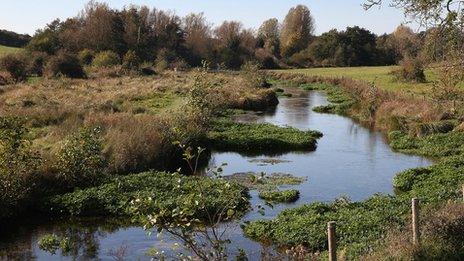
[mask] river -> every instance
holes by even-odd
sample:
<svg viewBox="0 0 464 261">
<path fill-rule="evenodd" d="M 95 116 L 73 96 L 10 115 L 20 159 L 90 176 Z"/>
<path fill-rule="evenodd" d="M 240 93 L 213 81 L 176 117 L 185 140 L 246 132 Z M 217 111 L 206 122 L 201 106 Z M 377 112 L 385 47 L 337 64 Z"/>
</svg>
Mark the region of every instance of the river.
<svg viewBox="0 0 464 261">
<path fill-rule="evenodd" d="M 280 98 L 280 103 L 273 111 L 261 113 L 248 113 L 237 117 L 238 121 L 264 122 L 284 126 L 290 126 L 304 130 L 308 129 L 321 131 L 325 136 L 318 141 L 317 151 L 310 152 L 288 153 L 281 155 L 246 156 L 231 152 L 213 152 L 209 166 L 216 166 L 226 162 L 223 175 L 245 172 L 286 173 L 308 178 L 302 184 L 291 187 L 300 190 L 300 200 L 291 204 L 280 204 L 266 210 L 264 216 L 255 209 L 247 214 L 242 221 L 273 218 L 285 208 L 290 208 L 316 201 L 330 201 L 345 195 L 356 202 L 365 199 L 376 193 L 393 193 L 392 179 L 395 174 L 406 169 L 431 165 L 431 161 L 424 158 L 393 152 L 381 133 L 365 128 L 349 118 L 335 115 L 312 112 L 313 107 L 328 104 L 325 92 L 290 89 L 293 97 Z M 142 228 L 136 227 L 121 228 L 117 224 L 110 226 L 104 221 L 95 220 L 71 223 L 67 220 L 50 222 L 31 222 L 27 227 L 19 228 L 7 238 L 0 239 L 0 257 L 46 260 L 75 260 L 88 259 L 111 260 L 121 256 L 129 260 L 150 260 L 146 253 L 152 247 L 169 252 L 175 243 L 169 238 L 159 238 L 155 235 L 148 235 Z M 73 231 L 82 246 L 79 250 L 67 256 L 62 255 L 59 250 L 54 256 L 39 249 L 37 242 L 44 234 L 63 231 L 64 230 Z M 239 225 L 230 225 L 226 235 L 232 241 L 229 247 L 232 254 L 239 248 L 244 249 L 251 261 L 259 259 L 263 248 L 260 244 L 244 238 Z M 264 203 L 258 198 L 256 191 L 251 191 L 253 206 Z"/>
</svg>

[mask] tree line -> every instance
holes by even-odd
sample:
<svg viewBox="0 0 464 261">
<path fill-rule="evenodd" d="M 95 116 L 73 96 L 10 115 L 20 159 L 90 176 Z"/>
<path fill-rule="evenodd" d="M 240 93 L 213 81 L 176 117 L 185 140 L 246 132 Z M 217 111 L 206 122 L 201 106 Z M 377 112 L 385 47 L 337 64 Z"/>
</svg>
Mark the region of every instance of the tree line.
<svg viewBox="0 0 464 261">
<path fill-rule="evenodd" d="M 5 30 L 0 30 L 0 45 L 2 45 L 12 47 L 23 47 L 28 44 L 31 38 L 31 36 L 26 34 L 19 34 L 11 31 Z"/>
<path fill-rule="evenodd" d="M 84 50 L 89 50 L 93 52 L 112 51 L 121 58 L 131 50 L 139 60 L 174 66 L 199 66 L 204 59 L 217 68 L 238 69 L 248 60 L 259 62 L 264 68 L 273 68 L 289 66 L 303 67 L 314 66 L 355 66 L 395 64 L 402 59 L 403 49 L 419 48 L 421 43 L 416 39 L 417 35 L 403 25 L 393 34 L 377 36 L 368 30 L 357 27 L 349 27 L 343 31 L 332 30 L 319 36 L 314 35 L 314 20 L 308 7 L 301 5 L 291 8 L 282 23 L 274 18 L 265 21 L 257 31 L 245 28 L 239 21 L 226 21 L 214 28 L 206 19 L 203 13 L 189 15 L 180 17 L 174 13 L 156 9 L 151 9 L 146 6 L 132 6 L 119 10 L 110 8 L 107 4 L 90 1 L 78 16 L 63 21 L 55 20 L 42 29 L 37 31 L 26 49 L 36 52 L 42 52 L 52 55 L 62 50 L 76 54 Z M 407 39 L 407 45 L 403 42 Z"/>
<path fill-rule="evenodd" d="M 378 36 L 366 29 L 355 26 L 340 30 L 333 29 L 318 36 L 314 35 L 315 21 L 308 6 L 301 5 L 291 8 L 283 21 L 274 18 L 264 21 L 258 30 L 245 28 L 240 21 L 226 21 L 216 27 L 207 21 L 203 13 L 194 13 L 181 17 L 172 12 L 144 6 L 129 6 L 120 10 L 111 8 L 105 3 L 90 1 L 78 15 L 63 21 L 55 20 L 36 32 L 25 47 L 29 53 L 21 58 L 9 57 L 0 59 L 0 84 L 24 79 L 29 75 L 82 77 L 86 75 L 83 66 L 90 65 L 94 68 L 109 67 L 117 65 L 127 69 L 155 68 L 156 72 L 166 69 L 180 69 L 201 66 L 203 61 L 207 61 L 211 69 L 239 69 L 246 63 L 250 61 L 266 69 L 296 67 L 364 66 L 401 64 L 404 68 L 396 73 L 400 78 L 413 81 L 425 81 L 423 70 L 424 64 L 443 60 L 449 53 L 446 48 L 454 43 L 448 39 L 438 39 L 444 29 L 436 26 L 417 34 L 407 26 L 401 25 L 392 33 Z M 457 35 L 462 38 L 462 33 L 455 29 Z"/>
</svg>

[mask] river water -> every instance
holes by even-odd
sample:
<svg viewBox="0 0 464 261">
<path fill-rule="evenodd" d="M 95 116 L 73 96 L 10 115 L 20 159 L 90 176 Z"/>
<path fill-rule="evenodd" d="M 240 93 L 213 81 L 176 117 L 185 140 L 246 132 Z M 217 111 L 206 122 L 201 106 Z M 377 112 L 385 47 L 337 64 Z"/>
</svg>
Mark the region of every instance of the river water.
<svg viewBox="0 0 464 261">
<path fill-rule="evenodd" d="M 265 122 L 282 126 L 289 126 L 304 130 L 308 129 L 321 131 L 325 136 L 318 141 L 317 150 L 312 152 L 287 153 L 282 155 L 267 155 L 250 157 L 230 152 L 213 152 L 210 163 L 211 167 L 226 163 L 223 175 L 246 172 L 287 173 L 308 179 L 301 184 L 291 187 L 300 190 L 300 198 L 296 203 L 276 205 L 265 210 L 264 216 L 255 210 L 248 213 L 241 222 L 275 217 L 281 210 L 316 201 L 330 201 L 345 195 L 356 202 L 365 199 L 376 193 L 393 194 L 392 179 L 395 174 L 406 169 L 431 165 L 430 161 L 425 158 L 397 153 L 392 151 L 382 134 L 363 127 L 349 118 L 336 115 L 316 113 L 312 111 L 314 107 L 327 104 L 326 93 L 315 91 L 308 92 L 290 89 L 293 94 L 291 98 L 280 98 L 280 103 L 275 110 L 263 113 L 245 114 L 237 117 L 238 121 Z M 121 228 L 116 224 L 110 225 L 105 221 L 94 220 L 74 223 L 66 221 L 41 222 L 37 225 L 32 224 L 17 230 L 8 237 L 0 240 L 0 261 L 2 257 L 47 260 L 85 260 L 89 259 L 112 260 L 121 255 L 128 260 L 148 260 L 147 251 L 153 247 L 168 252 L 172 250 L 174 241 L 167 237 L 159 238 L 155 235 L 148 235 L 142 228 L 136 227 Z M 42 235 L 55 232 L 59 233 L 70 230 L 82 247 L 77 251 L 66 257 L 59 251 L 54 256 L 39 249 L 37 243 Z M 225 235 L 232 241 L 229 247 L 232 254 L 239 248 L 244 249 L 251 260 L 257 260 L 265 249 L 259 244 L 243 237 L 241 229 L 238 225 L 230 225 Z M 253 206 L 264 204 L 258 197 L 256 191 L 251 191 Z"/>
</svg>

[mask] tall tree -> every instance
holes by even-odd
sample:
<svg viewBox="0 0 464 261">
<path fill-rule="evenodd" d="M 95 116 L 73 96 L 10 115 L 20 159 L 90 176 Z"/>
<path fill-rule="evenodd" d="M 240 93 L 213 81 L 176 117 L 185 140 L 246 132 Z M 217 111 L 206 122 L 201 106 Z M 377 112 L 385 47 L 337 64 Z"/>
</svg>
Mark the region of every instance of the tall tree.
<svg viewBox="0 0 464 261">
<path fill-rule="evenodd" d="M 261 41 L 262 39 L 264 49 L 268 52 L 276 56 L 280 55 L 280 42 L 279 40 L 280 36 L 279 21 L 275 18 L 271 18 L 273 19 L 266 20 L 260 27 L 258 31 L 258 37 Z"/>
<path fill-rule="evenodd" d="M 207 22 L 205 17 L 203 13 L 199 13 L 197 14 L 193 13 L 186 16 L 183 20 L 183 29 L 185 33 L 185 44 L 187 48 L 190 52 L 190 63 L 196 65 L 200 65 L 201 61 L 207 57 L 208 53 L 211 48 L 211 44 L 212 32 L 211 25 Z"/>
<path fill-rule="evenodd" d="M 314 20 L 311 15 L 309 8 L 303 5 L 298 5 L 297 7 L 291 8 L 285 19 L 283 23 L 280 39 L 281 45 L 281 52 L 284 57 L 288 57 L 304 49 L 308 46 L 315 27 L 314 24 Z"/>
</svg>

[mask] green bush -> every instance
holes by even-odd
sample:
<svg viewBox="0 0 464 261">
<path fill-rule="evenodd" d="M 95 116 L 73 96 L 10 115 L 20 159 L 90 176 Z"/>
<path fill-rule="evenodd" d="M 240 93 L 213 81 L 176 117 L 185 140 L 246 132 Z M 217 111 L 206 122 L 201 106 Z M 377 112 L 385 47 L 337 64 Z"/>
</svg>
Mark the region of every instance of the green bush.
<svg viewBox="0 0 464 261">
<path fill-rule="evenodd" d="M 115 66 L 120 64 L 120 60 L 119 56 L 115 53 L 111 51 L 104 51 L 99 53 L 98 53 L 93 60 L 92 64 L 94 67 L 101 68 L 110 67 Z"/>
<path fill-rule="evenodd" d="M 419 59 L 415 58 L 415 59 L 408 56 L 407 56 L 401 61 L 400 66 L 400 68 L 392 72 L 399 80 L 410 82 L 417 82 L 421 83 L 426 82 L 426 77 L 424 72 L 424 68 L 422 63 Z"/>
<path fill-rule="evenodd" d="M 26 79 L 27 75 L 27 64 L 25 56 L 22 54 L 10 54 L 0 58 L 0 71 L 3 70 L 9 73 L 10 75 L 16 82 L 21 81 Z"/>
<path fill-rule="evenodd" d="M 78 58 L 82 65 L 88 65 L 92 64 L 92 62 L 95 56 L 95 52 L 91 50 L 87 49 L 84 49 L 78 53 Z"/>
<path fill-rule="evenodd" d="M 123 60 L 123 68 L 131 70 L 136 70 L 139 68 L 140 64 L 140 60 L 135 51 L 130 50 L 124 55 Z"/>
<path fill-rule="evenodd" d="M 58 171 L 58 177 L 64 184 L 67 188 L 80 187 L 86 187 L 100 184 L 106 177 L 105 172 L 106 162 L 102 150 L 102 144 L 100 138 L 100 133 L 99 129 L 92 129 L 84 128 L 70 137 L 65 143 L 58 155 L 58 161 L 56 167 Z"/>
<path fill-rule="evenodd" d="M 44 52 L 34 52 L 30 54 L 30 57 L 28 67 L 28 73 L 32 75 L 42 76 L 44 72 L 44 68 L 46 64 L 48 58 L 48 54 Z"/>
<path fill-rule="evenodd" d="M 44 72 L 47 77 L 51 77 L 64 76 L 72 78 L 84 78 L 85 74 L 81 64 L 78 59 L 75 55 L 64 52 L 60 52 L 56 55 L 51 57 L 46 64 Z"/>
<path fill-rule="evenodd" d="M 0 219 L 10 217 L 26 207 L 31 200 L 32 193 L 34 189 L 36 177 L 41 161 L 39 155 L 30 148 L 31 142 L 29 138 L 29 131 L 19 119 L 15 118 L 7 118 L 1 117 L 0 120 L 0 211 Z"/>
<path fill-rule="evenodd" d="M 278 152 L 290 150 L 297 150 L 310 151 L 316 149 L 317 139 L 322 137 L 322 133 L 315 131 L 303 131 L 289 127 L 281 127 L 269 124 L 236 123 L 229 120 L 222 120 L 214 122 L 213 130 L 207 136 L 215 149 L 224 150 L 232 150 L 251 153 L 258 152 Z"/>
</svg>

